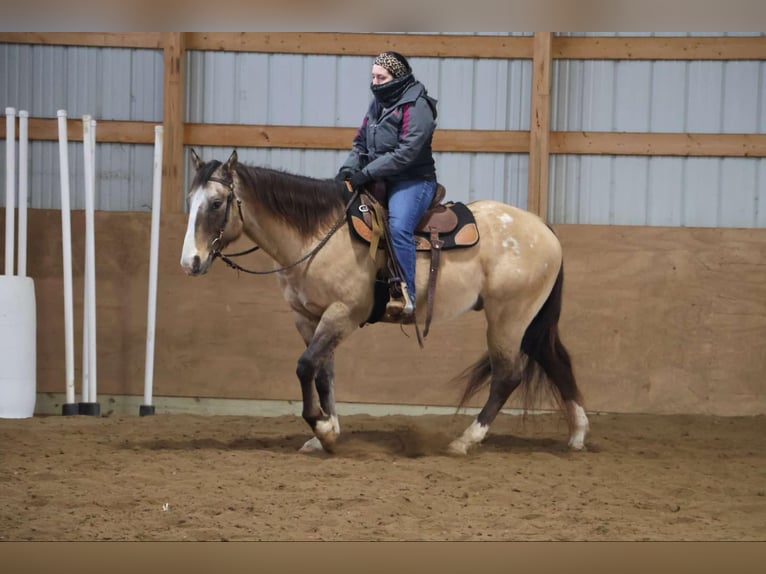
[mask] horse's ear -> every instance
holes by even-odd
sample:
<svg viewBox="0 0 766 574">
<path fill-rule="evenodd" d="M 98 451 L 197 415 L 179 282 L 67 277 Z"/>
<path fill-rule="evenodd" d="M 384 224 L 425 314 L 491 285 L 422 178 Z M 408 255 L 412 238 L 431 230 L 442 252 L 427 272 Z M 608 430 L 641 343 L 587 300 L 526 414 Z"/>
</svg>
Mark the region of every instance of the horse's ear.
<svg viewBox="0 0 766 574">
<path fill-rule="evenodd" d="M 233 150 L 225 165 L 225 171 L 229 172 L 229 173 L 233 171 L 236 167 L 238 162 L 238 158 L 237 151 Z"/>
<path fill-rule="evenodd" d="M 191 155 L 193 163 L 195 170 L 199 170 L 201 166 L 202 166 L 204 162 L 202 160 L 192 148 L 191 150 Z"/>
</svg>

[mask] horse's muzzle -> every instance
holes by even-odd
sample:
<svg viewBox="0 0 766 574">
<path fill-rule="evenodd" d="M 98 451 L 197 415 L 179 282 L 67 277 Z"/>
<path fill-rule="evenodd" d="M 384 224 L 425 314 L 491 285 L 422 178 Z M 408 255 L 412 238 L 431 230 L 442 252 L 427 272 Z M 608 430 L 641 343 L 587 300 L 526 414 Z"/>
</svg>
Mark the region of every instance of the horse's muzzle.
<svg viewBox="0 0 766 574">
<path fill-rule="evenodd" d="M 210 265 L 210 257 L 203 261 L 198 255 L 194 255 L 189 263 L 189 260 L 182 260 L 181 265 L 186 274 L 192 276 L 197 276 L 206 274 Z"/>
</svg>

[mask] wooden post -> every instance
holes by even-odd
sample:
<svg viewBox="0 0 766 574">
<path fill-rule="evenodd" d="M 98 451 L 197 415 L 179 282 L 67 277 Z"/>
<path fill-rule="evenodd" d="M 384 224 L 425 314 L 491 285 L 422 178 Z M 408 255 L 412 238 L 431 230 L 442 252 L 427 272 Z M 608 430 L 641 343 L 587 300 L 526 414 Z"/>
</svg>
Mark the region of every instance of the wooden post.
<svg viewBox="0 0 766 574">
<path fill-rule="evenodd" d="M 162 33 L 162 42 L 164 54 L 163 131 L 164 131 L 162 183 L 162 214 L 181 213 L 183 209 L 183 148 L 185 85 L 185 33 L 171 32 L 173 33 Z"/>
<path fill-rule="evenodd" d="M 534 37 L 532 90 L 531 107 L 529 165 L 528 198 L 528 209 L 547 221 L 548 208 L 550 112 L 551 74 L 552 70 L 551 61 L 552 32 L 537 32 Z"/>
</svg>

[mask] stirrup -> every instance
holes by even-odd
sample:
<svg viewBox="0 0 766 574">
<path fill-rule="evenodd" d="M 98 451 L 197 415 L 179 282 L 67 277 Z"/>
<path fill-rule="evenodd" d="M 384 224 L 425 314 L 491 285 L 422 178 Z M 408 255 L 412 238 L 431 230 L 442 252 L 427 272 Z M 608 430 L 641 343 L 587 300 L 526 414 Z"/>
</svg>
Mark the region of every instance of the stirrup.
<svg viewBox="0 0 766 574">
<path fill-rule="evenodd" d="M 402 297 L 389 300 L 386 307 L 386 313 L 393 317 L 400 317 L 405 319 L 413 316 L 415 311 L 414 304 L 410 296 L 405 282 L 401 282 L 400 286 Z"/>
<path fill-rule="evenodd" d="M 415 308 L 414 302 L 410 296 L 406 283 L 403 282 L 401 286 L 402 293 L 404 302 L 402 313 L 405 316 L 410 316 L 414 314 Z"/>
</svg>

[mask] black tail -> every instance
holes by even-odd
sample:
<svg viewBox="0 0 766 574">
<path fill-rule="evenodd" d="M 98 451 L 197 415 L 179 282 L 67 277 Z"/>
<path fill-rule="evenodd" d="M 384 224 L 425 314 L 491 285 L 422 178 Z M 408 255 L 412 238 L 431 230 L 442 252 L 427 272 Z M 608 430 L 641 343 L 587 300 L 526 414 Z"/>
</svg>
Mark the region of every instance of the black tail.
<svg viewBox="0 0 766 574">
<path fill-rule="evenodd" d="M 521 386 L 524 390 L 524 408 L 528 409 L 538 402 L 543 394 L 552 390 L 554 397 L 557 401 L 575 400 L 581 404 L 581 397 L 575 381 L 570 355 L 561 341 L 558 330 L 558 324 L 561 312 L 563 292 L 563 263 L 554 285 L 542 307 L 527 328 L 521 342 L 521 351 L 526 358 L 522 371 Z M 489 383 L 492 371 L 489 354 L 485 353 L 481 358 L 459 375 L 458 380 L 466 380 L 466 385 L 458 408 L 464 407 L 468 400 Z M 547 381 L 547 386 L 540 383 Z"/>
</svg>

